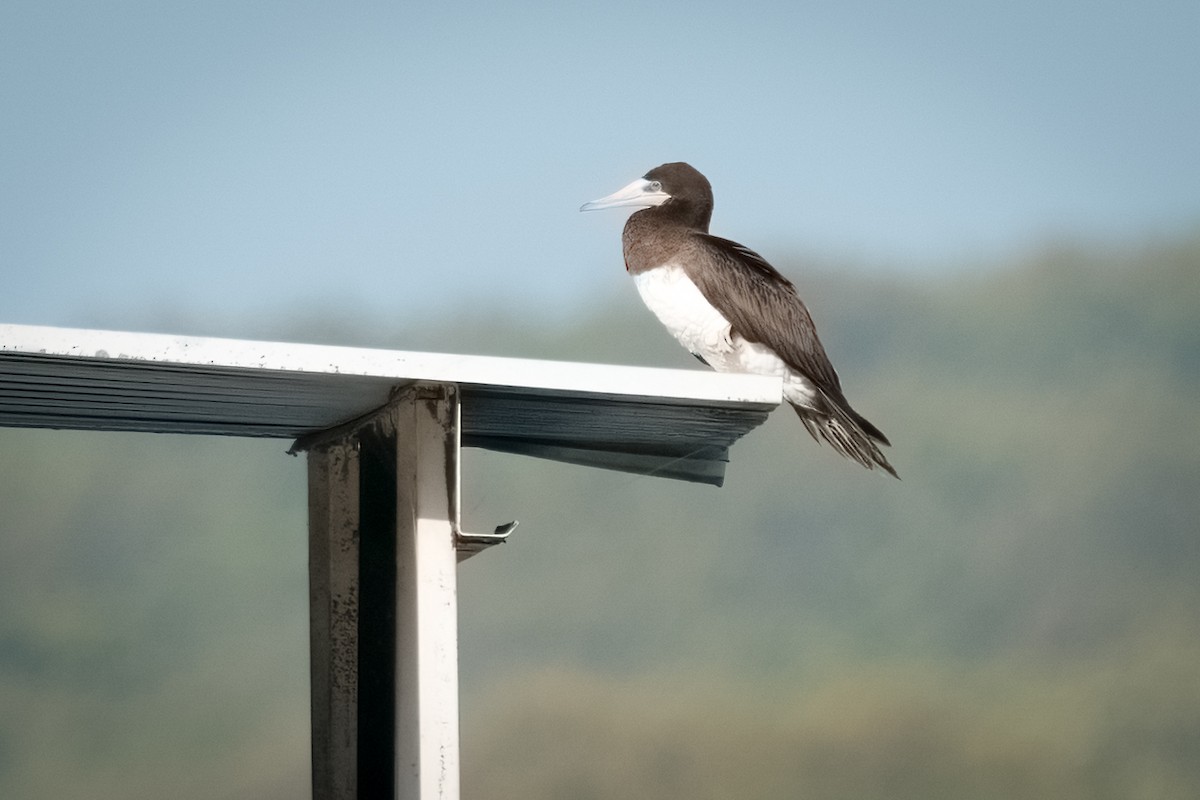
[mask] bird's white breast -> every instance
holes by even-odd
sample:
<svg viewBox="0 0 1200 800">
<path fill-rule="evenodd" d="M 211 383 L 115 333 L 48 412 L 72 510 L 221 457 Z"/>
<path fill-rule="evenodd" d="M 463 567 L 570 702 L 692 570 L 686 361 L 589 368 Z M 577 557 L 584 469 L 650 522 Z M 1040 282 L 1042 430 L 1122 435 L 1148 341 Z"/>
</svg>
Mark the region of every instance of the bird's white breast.
<svg viewBox="0 0 1200 800">
<path fill-rule="evenodd" d="M 677 340 L 691 352 L 702 357 L 714 369 L 720 371 L 778 375 L 785 378 L 785 394 L 794 402 L 806 406 L 814 394 L 813 387 L 804 377 L 792 371 L 774 351 L 762 344 L 747 341 L 733 334 L 728 319 L 708 301 L 683 268 L 673 263 L 668 263 L 656 268 L 636 273 L 633 278 L 643 301 Z"/>
<path fill-rule="evenodd" d="M 673 263 L 634 274 L 635 284 L 644 302 L 674 337 L 690 351 L 705 358 L 715 368 L 720 369 L 710 357 L 729 349 L 729 322 L 704 296 L 681 267 Z"/>
</svg>

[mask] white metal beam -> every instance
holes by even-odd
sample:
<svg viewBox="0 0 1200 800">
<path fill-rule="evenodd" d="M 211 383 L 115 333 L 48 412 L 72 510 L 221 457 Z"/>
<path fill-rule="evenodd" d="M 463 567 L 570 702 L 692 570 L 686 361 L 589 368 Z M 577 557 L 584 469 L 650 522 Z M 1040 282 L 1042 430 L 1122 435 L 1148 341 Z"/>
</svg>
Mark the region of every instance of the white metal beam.
<svg viewBox="0 0 1200 800">
<path fill-rule="evenodd" d="M 387 378 L 391 384 L 412 380 L 613 396 L 655 397 L 661 401 L 680 400 L 735 404 L 778 404 L 781 396 L 781 379 L 762 376 L 722 374 L 699 370 L 681 370 L 406 351 L 95 330 L 0 324 L 0 353 L 22 353 L 167 365 L 220 367 L 224 369 Z"/>
<path fill-rule="evenodd" d="M 656 476 L 721 484 L 731 444 L 762 422 L 781 399 L 781 381 L 777 377 L 470 356 L 0 324 L 0 425 L 8 426 L 293 438 L 338 426 L 381 408 L 397 386 L 419 381 L 457 384 L 461 392 L 463 445 Z"/>
</svg>

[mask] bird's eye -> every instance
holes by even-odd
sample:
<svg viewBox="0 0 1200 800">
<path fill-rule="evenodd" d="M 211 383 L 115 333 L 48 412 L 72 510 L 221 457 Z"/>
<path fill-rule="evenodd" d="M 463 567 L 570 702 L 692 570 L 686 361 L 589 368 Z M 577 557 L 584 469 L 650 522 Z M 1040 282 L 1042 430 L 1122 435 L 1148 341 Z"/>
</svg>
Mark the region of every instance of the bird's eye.
<svg viewBox="0 0 1200 800">
<path fill-rule="evenodd" d="M 661 182 L 657 181 L 651 181 L 647 187 L 649 191 L 654 192 L 659 192 L 662 190 L 662 186 Z"/>
</svg>

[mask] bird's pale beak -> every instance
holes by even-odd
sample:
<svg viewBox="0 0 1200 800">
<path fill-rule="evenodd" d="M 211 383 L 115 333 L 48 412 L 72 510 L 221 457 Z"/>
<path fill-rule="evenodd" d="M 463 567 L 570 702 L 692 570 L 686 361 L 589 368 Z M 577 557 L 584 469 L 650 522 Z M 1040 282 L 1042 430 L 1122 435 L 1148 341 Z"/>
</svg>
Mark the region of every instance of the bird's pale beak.
<svg viewBox="0 0 1200 800">
<path fill-rule="evenodd" d="M 670 195 L 664 192 L 656 184 L 643 178 L 639 178 L 616 192 L 605 197 L 581 205 L 580 211 L 590 211 L 624 206 L 637 207 L 647 207 L 658 206 L 670 199 Z"/>
</svg>

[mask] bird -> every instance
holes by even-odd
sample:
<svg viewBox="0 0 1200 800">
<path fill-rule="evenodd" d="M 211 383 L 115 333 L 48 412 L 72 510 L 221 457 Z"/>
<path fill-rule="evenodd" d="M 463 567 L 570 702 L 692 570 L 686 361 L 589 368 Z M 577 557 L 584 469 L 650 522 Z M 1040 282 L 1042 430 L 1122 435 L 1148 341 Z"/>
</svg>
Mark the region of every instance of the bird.
<svg viewBox="0 0 1200 800">
<path fill-rule="evenodd" d="M 694 356 L 716 371 L 764 374 L 782 377 L 784 396 L 814 440 L 828 442 L 835 451 L 869 469 L 879 467 L 898 479 L 898 475 L 879 447 L 891 444 L 879 429 L 851 407 L 843 391 L 839 377 L 824 349 L 809 311 L 792 282 L 756 252 L 739 243 L 708 233 L 715 201 L 709 180 L 687 162 L 663 163 L 612 194 L 584 204 L 579 211 L 626 207 L 639 208 L 626 221 L 622 238 L 625 265 L 643 301 L 667 329 Z"/>
</svg>

